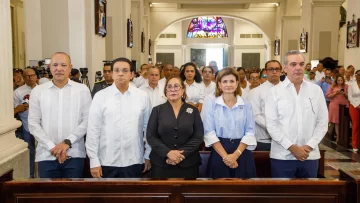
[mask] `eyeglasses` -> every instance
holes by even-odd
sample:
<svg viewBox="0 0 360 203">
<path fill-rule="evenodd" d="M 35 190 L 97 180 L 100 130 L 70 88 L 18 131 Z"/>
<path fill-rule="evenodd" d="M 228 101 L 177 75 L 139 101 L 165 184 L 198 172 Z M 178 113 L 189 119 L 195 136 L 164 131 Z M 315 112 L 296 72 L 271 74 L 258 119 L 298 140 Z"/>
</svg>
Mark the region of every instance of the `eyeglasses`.
<svg viewBox="0 0 360 203">
<path fill-rule="evenodd" d="M 33 78 L 37 76 L 34 74 L 32 75 L 26 75 L 25 77 L 29 79 L 29 78 Z"/>
<path fill-rule="evenodd" d="M 316 74 L 314 72 L 310 72 L 310 74 Z"/>
<path fill-rule="evenodd" d="M 170 85 L 167 85 L 166 88 L 167 91 L 171 91 L 173 88 L 176 92 L 177 91 L 181 89 L 181 87 L 182 86 L 178 85 L 175 84 L 174 86 Z"/>
<path fill-rule="evenodd" d="M 360 76 L 360 74 L 355 74 L 355 76 Z"/>
<path fill-rule="evenodd" d="M 266 71 L 273 72 L 278 72 L 282 69 L 280 68 L 266 68 Z"/>
<path fill-rule="evenodd" d="M 250 77 L 250 80 L 259 80 L 259 77 Z"/>
<path fill-rule="evenodd" d="M 125 74 L 129 72 L 130 72 L 130 70 L 125 68 L 123 69 L 114 69 L 113 71 L 116 73 L 120 73 L 121 72 Z"/>
</svg>

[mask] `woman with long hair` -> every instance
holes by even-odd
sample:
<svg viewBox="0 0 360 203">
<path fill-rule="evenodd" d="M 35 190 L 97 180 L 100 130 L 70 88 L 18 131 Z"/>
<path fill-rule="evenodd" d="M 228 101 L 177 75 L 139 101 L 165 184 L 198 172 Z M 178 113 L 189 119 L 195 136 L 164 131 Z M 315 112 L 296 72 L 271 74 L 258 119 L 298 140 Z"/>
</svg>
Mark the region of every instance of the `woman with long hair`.
<svg viewBox="0 0 360 203">
<path fill-rule="evenodd" d="M 203 101 L 204 103 L 205 95 L 205 86 L 201 83 L 202 79 L 201 75 L 199 71 L 194 63 L 186 63 L 180 74 L 181 79 L 184 81 L 186 88 L 187 99 L 186 100 L 187 103 L 196 107 L 201 112 Z"/>
<path fill-rule="evenodd" d="M 204 104 L 202 115 L 205 133 L 204 140 L 206 147 L 212 146 L 212 150 L 209 158 L 208 167 L 208 175 L 213 178 L 252 178 L 256 176 L 254 160 L 250 150 L 254 150 L 257 144 L 255 136 L 255 122 L 250 103 L 243 99 L 241 95 L 242 94 L 240 86 L 238 73 L 233 68 L 226 68 L 221 70 L 217 78 L 216 85 L 216 95 L 207 98 Z"/>
<path fill-rule="evenodd" d="M 329 122 L 335 124 L 335 130 L 337 138 L 338 140 L 339 132 L 339 104 L 348 105 L 349 103 L 347 98 L 348 96 L 348 87 L 345 83 L 345 80 L 343 76 L 339 75 L 335 78 L 335 79 L 331 87 L 329 88 L 327 92 L 326 97 L 330 99 L 329 110 Z"/>
</svg>

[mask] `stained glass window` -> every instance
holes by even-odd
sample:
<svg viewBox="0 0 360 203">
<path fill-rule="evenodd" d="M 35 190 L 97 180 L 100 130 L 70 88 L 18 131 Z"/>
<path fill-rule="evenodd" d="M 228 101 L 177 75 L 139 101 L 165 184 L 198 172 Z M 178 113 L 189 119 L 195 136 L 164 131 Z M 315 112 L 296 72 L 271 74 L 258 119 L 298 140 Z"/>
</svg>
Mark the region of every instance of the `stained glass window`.
<svg viewBox="0 0 360 203">
<path fill-rule="evenodd" d="M 190 23 L 189 28 L 188 26 L 187 38 L 227 38 L 228 36 L 227 29 L 225 24 L 222 18 L 217 16 L 213 16 L 215 17 L 201 17 L 193 18 Z"/>
</svg>

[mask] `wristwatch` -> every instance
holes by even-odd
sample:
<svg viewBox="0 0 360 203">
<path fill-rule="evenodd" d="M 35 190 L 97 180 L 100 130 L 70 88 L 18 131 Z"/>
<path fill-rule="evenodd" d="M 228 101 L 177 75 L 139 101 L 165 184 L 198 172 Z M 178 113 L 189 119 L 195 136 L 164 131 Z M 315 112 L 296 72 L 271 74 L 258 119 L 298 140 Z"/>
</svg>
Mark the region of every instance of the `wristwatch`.
<svg viewBox="0 0 360 203">
<path fill-rule="evenodd" d="M 72 144 L 70 140 L 69 139 L 65 139 L 64 142 L 66 144 L 70 147 L 68 148 L 72 148 Z"/>
</svg>

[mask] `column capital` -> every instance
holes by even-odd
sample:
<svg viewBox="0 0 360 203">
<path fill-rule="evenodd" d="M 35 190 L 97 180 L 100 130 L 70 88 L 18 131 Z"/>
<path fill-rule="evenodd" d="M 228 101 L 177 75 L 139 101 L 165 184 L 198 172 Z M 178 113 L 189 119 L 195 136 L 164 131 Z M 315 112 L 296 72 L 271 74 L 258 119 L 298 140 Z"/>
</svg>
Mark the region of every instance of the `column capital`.
<svg viewBox="0 0 360 203">
<path fill-rule="evenodd" d="M 312 5 L 315 7 L 339 7 L 346 1 L 344 0 L 312 0 Z"/>
</svg>

